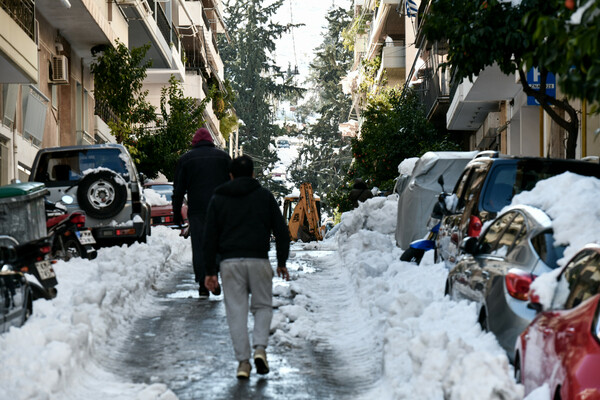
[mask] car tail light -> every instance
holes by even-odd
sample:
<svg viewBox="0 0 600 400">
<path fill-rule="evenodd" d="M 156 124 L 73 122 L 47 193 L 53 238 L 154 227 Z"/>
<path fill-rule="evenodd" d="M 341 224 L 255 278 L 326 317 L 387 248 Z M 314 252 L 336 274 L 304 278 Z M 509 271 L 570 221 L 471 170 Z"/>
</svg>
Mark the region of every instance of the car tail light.
<svg viewBox="0 0 600 400">
<path fill-rule="evenodd" d="M 136 231 L 135 228 L 129 228 L 125 229 L 118 229 L 114 232 L 118 236 L 131 235 L 135 235 Z"/>
<path fill-rule="evenodd" d="M 41 248 L 39 249 L 42 254 L 47 254 L 51 252 L 51 246 L 41 246 L 43 247 L 39 247 Z"/>
<path fill-rule="evenodd" d="M 529 273 L 516 269 L 510 269 L 505 277 L 505 281 L 507 290 L 510 296 L 519 300 L 525 301 L 528 300 L 529 291 L 531 283 L 535 280 L 535 276 Z"/>
<path fill-rule="evenodd" d="M 472 237 L 477 237 L 480 235 L 482 227 L 482 223 L 479 217 L 475 216 L 471 216 L 470 219 L 467 234 L 467 236 Z"/>
<path fill-rule="evenodd" d="M 70 221 L 75 224 L 78 228 L 82 228 L 85 226 L 85 222 L 86 218 L 84 214 L 80 213 L 73 213 L 71 217 L 70 216 Z"/>
</svg>

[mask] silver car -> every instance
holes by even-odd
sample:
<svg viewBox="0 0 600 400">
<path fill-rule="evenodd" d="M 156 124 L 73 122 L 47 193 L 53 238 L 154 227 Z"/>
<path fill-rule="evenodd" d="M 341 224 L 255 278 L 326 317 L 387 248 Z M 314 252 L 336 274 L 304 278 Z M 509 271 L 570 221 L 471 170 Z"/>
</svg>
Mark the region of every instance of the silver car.
<svg viewBox="0 0 600 400">
<path fill-rule="evenodd" d="M 494 333 L 512 361 L 516 339 L 535 316 L 535 311 L 527 307 L 529 286 L 536 277 L 557 267 L 557 261 L 562 257 L 564 246 L 555 246 L 551 220 L 542 210 L 527 205 L 518 205 L 511 208 L 496 218 L 478 238 L 466 238 L 461 246 L 465 254 L 449 272 L 446 284 L 445 292 L 454 300 L 467 299 L 476 302 L 479 321 L 483 329 Z"/>
</svg>

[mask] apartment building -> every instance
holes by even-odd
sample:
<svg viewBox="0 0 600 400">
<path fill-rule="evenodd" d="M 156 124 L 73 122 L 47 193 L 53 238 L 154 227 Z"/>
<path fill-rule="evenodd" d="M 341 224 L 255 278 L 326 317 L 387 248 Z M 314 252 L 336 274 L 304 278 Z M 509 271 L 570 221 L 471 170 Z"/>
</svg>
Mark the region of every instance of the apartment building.
<svg viewBox="0 0 600 400">
<path fill-rule="evenodd" d="M 415 42 L 418 56 L 426 60 L 419 66 L 415 61 L 407 76 L 407 82 L 418 80 L 419 84 L 412 86 L 421 97 L 429 119 L 439 127 L 458 133 L 463 138 L 469 150 L 497 150 L 503 153 L 520 156 L 565 157 L 566 134 L 532 98 L 528 98 L 524 93 L 517 73 L 506 75 L 496 65 L 488 67 L 471 81 L 466 79 L 458 83 L 452 79 L 448 71 L 442 72 L 438 65 L 446 60 L 446 47 L 444 43 L 428 43 L 422 32 L 423 23 L 426 19 L 431 0 L 420 1 L 418 14 L 415 18 L 416 33 Z M 580 114 L 580 126 L 576 156 L 580 158 L 600 155 L 600 141 L 594 133 L 600 128 L 600 116 L 589 114 L 587 105 L 576 99 L 569 102 Z M 535 79 L 536 71 L 532 68 L 528 73 L 530 82 Z M 554 82 L 557 98 L 564 97 Z"/>
<path fill-rule="evenodd" d="M 414 34 L 407 17 L 403 0 L 354 0 L 354 23 L 356 34 L 354 45 L 354 61 L 352 69 L 347 78 L 350 82 L 346 82 L 345 86 L 353 88 L 352 93 L 353 103 L 349 118 L 358 120 L 361 124 L 361 110 L 365 105 L 365 94 L 356 90 L 365 79 L 362 73 L 361 66 L 363 62 L 371 62 L 380 58 L 380 65 L 376 75 L 375 82 L 368 90 L 373 93 L 383 85 L 390 87 L 402 87 L 406 80 L 407 68 L 415 57 Z"/>
<path fill-rule="evenodd" d="M 357 88 L 364 79 L 360 72 L 361 61 L 381 57 L 381 65 L 374 85 L 369 89 L 374 92 L 385 82 L 382 78 L 387 77 L 386 86 L 410 88 L 416 92 L 425 108 L 428 119 L 439 129 L 446 129 L 462 140 L 465 150 L 476 150 L 495 149 L 503 153 L 524 156 L 565 157 L 566 133 L 543 110 L 524 94 L 517 74 L 506 75 L 496 66 L 489 66 L 471 81 L 467 79 L 460 82 L 453 81 L 449 69 L 443 70 L 439 66 L 446 61 L 447 47 L 445 43 L 429 43 L 423 35 L 422 28 L 430 6 L 431 0 L 354 0 L 355 22 L 360 21 L 362 28 L 357 30 L 353 71 L 348 76 L 345 86 L 352 88 L 353 104 L 350 116 L 362 123 L 360 116 L 364 101 L 364 94 L 358 93 Z M 574 99 L 570 104 L 575 107 L 581 118 L 577 154 L 580 158 L 600 155 L 600 140 L 596 133 L 600 127 L 600 116 L 588 114 L 588 105 Z M 555 95 L 559 98 L 564 97 L 557 87 Z M 530 70 L 528 74 L 535 76 L 535 70 Z"/>
<path fill-rule="evenodd" d="M 157 107 L 160 102 L 160 94 L 172 74 L 184 83 L 185 95 L 201 100 L 208 94 L 208 81 L 223 85 L 223 67 L 216 45 L 216 34 L 225 32 L 219 0 L 186 1 L 176 0 L 0 0 L 0 141 L 0 186 L 17 180 L 28 181 L 31 163 L 38 149 L 46 147 L 109 142 L 115 141 L 106 123 L 114 117 L 109 109 L 94 102 L 94 81 L 89 67 L 93 61 L 92 49 L 99 46 L 116 44 L 117 39 L 131 48 L 150 43 L 151 47 L 147 55 L 153 62 L 143 86 L 149 91 L 149 100 Z M 223 147 L 227 146 L 219 130 L 219 122 L 209 104 L 205 112 L 205 118 L 217 144 Z"/>
<path fill-rule="evenodd" d="M 206 97 L 210 88 L 208 82 L 216 82 L 223 89 L 224 67 L 217 49 L 216 40 L 219 33 L 226 33 L 222 15 L 221 0 L 116 0 L 129 24 L 129 48 L 138 47 L 150 43 L 150 48 L 145 58 L 152 60 L 152 65 L 147 71 L 147 76 L 144 82 L 144 89 L 149 91 L 147 100 L 159 110 L 162 87 L 168 86 L 171 75 L 183 83 L 184 95 L 200 101 Z M 225 147 L 226 143 L 220 132 L 220 124 L 212 109 L 212 101 L 206 106 L 204 119 L 218 147 Z"/>
<path fill-rule="evenodd" d="M 93 80 L 89 67 L 92 61 L 91 48 L 97 45 L 115 43 L 116 38 L 127 42 L 127 23 L 111 2 L 99 0 L 0 0 L 0 107 L 2 118 L 0 129 L 0 184 L 4 185 L 16 180 L 27 181 L 32 161 L 39 148 L 64 145 L 104 142 L 112 140 L 104 118 L 95 113 L 93 95 Z"/>
</svg>

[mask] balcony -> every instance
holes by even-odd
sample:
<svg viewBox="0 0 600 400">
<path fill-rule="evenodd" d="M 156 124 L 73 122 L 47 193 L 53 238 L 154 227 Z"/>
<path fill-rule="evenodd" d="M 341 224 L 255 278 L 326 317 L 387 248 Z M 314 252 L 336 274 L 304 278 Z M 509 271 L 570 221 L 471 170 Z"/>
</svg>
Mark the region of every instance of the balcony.
<svg viewBox="0 0 600 400">
<path fill-rule="evenodd" d="M 36 0 L 36 8 L 38 15 L 43 16 L 45 22 L 58 31 L 61 37 L 65 38 L 74 52 L 80 57 L 84 59 L 84 63 L 89 65 L 92 61 L 91 47 L 102 44 L 115 44 L 117 39 L 126 44 L 128 43 L 127 21 L 114 4 L 101 0 L 70 0 L 70 7 L 65 7 L 60 1 L 52 0 Z"/>
<path fill-rule="evenodd" d="M 398 7 L 400 6 L 401 0 L 382 0 L 376 11 L 371 24 L 371 28 L 369 36 L 369 42 L 366 54 L 366 59 L 372 59 L 379 54 L 379 48 L 384 42 L 386 37 L 390 37 L 394 40 L 404 40 L 405 36 L 405 20 L 398 11 Z"/>
<path fill-rule="evenodd" d="M 398 85 L 402 85 L 405 80 L 406 62 L 406 49 L 404 45 L 404 41 L 399 41 L 395 42 L 386 42 L 386 45 L 382 48 L 381 65 L 380 69 L 378 73 L 377 81 L 381 80 L 384 70 L 387 80 L 387 85 L 391 87 Z"/>
<path fill-rule="evenodd" d="M 464 80 L 457 86 L 456 91 L 451 98 L 451 101 L 446 118 L 446 125 L 449 130 L 463 130 L 474 131 L 478 129 L 484 121 L 488 113 L 497 110 L 499 101 L 508 100 L 514 98 L 521 89 L 521 85 L 515 82 L 515 74 L 506 75 L 502 73 L 497 65 L 485 69 L 471 82 L 467 79 Z"/>
<path fill-rule="evenodd" d="M 183 80 L 185 75 L 185 68 L 182 61 L 182 51 L 178 33 L 171 21 L 170 2 L 160 2 L 153 0 L 116 0 L 129 22 L 129 48 L 140 47 L 150 42 L 151 46 L 146 55 L 146 59 L 152 59 L 152 66 L 148 69 L 146 82 L 153 83 L 165 83 L 173 74 L 178 80 Z M 167 9 L 163 9 L 162 4 L 166 5 Z"/>
<path fill-rule="evenodd" d="M 35 83 L 38 79 L 38 58 L 35 31 L 35 8 L 33 0 L 0 0 L 0 70 L 2 74 L 0 82 L 5 83 Z"/>
</svg>

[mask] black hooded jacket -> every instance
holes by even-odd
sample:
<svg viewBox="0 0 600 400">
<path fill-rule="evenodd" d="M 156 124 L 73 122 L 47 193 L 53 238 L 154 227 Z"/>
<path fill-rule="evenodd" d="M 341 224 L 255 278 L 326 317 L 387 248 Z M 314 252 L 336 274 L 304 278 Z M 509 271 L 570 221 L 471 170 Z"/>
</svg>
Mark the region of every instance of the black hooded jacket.
<svg viewBox="0 0 600 400">
<path fill-rule="evenodd" d="M 215 188 L 229 180 L 229 174 L 228 170 L 230 159 L 229 155 L 225 152 L 215 147 L 213 143 L 208 141 L 202 141 L 197 144 L 189 151 L 180 157 L 175 170 L 174 181 L 173 180 L 174 188 L 172 198 L 172 204 L 174 215 L 181 215 L 181 209 L 184 196 L 187 191 L 188 199 L 188 214 L 205 216 L 208 204 Z"/>
<path fill-rule="evenodd" d="M 270 191 L 262 187 L 256 179 L 248 177 L 239 177 L 220 186 L 216 189 L 208 208 L 204 238 L 204 252 L 206 259 L 207 275 L 217 275 L 217 254 L 221 259 L 236 258 L 259 258 L 268 259 L 268 253 L 270 246 L 271 231 L 275 235 L 278 266 L 284 266 L 289 254 L 290 237 L 289 232 L 277 203 Z"/>
</svg>

